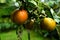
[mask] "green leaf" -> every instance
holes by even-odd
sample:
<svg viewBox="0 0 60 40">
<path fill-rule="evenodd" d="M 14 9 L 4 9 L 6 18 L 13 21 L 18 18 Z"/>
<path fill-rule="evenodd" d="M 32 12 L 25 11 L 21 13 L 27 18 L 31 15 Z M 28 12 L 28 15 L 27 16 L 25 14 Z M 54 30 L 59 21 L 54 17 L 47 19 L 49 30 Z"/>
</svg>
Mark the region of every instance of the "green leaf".
<svg viewBox="0 0 60 40">
<path fill-rule="evenodd" d="M 55 21 L 58 23 L 60 22 L 60 17 L 55 13 L 53 9 L 50 9 L 52 15 Z"/>
<path fill-rule="evenodd" d="M 37 5 L 37 3 L 36 2 L 32 0 L 33 1 L 28 1 L 34 4 L 36 7 Z"/>
<path fill-rule="evenodd" d="M 6 3 L 6 0 L 0 0 L 0 3 Z"/>
</svg>

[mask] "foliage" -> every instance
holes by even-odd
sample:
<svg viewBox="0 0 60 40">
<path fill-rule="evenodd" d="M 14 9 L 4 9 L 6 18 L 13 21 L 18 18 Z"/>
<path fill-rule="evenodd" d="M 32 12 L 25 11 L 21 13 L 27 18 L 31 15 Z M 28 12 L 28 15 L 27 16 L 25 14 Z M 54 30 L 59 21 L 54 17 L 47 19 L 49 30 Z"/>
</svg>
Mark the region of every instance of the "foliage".
<svg viewBox="0 0 60 40">
<path fill-rule="evenodd" d="M 12 20 L 8 18 L 3 18 L 5 19 L 1 18 L 0 23 L 0 29 L 1 31 L 5 31 L 6 29 L 6 32 L 8 28 L 8 32 L 10 30 L 16 29 L 16 25 L 10 21 Z"/>
<path fill-rule="evenodd" d="M 14 24 L 10 21 L 9 23 L 9 21 L 5 22 L 3 22 L 4 17 L 3 20 L 2 17 L 4 15 L 12 15 L 10 14 L 14 11 L 12 10 L 20 9 L 21 7 L 21 6 L 25 8 L 28 12 L 29 13 L 29 17 L 27 21 L 27 22 L 31 20 L 32 19 L 36 20 L 35 21 L 33 27 L 34 31 L 37 31 L 37 29 L 39 33 L 40 31 L 43 32 L 41 31 L 39 25 L 40 27 L 39 23 L 40 24 L 42 18 L 47 17 L 53 18 L 56 22 L 58 26 L 59 25 L 60 27 L 60 1 L 55 0 L 57 1 L 49 0 L 50 1 L 47 0 L 42 2 L 42 0 L 17 0 L 13 1 L 11 0 L 7 0 L 6 3 L 4 3 L 0 2 L 0 17 L 2 19 L 2 23 L 1 21 L 0 24 L 0 26 L 1 24 L 0 29 L 3 28 L 7 28 L 7 29 L 11 27 L 14 27 L 12 26 L 16 24 Z M 7 16 L 7 18 L 8 18 L 8 17 Z M 10 18 L 9 17 L 9 19 L 10 19 Z M 40 34 L 41 34 L 41 33 L 40 32 Z"/>
</svg>

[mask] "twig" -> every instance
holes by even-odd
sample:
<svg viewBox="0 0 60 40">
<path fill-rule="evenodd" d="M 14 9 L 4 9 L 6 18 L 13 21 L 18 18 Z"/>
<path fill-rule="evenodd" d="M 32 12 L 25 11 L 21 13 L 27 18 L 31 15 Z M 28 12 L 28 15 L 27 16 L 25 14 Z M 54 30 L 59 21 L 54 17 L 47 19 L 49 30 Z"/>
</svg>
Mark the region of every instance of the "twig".
<svg viewBox="0 0 60 40">
<path fill-rule="evenodd" d="M 30 40 L 30 30 L 26 30 L 28 31 L 28 40 Z"/>
</svg>

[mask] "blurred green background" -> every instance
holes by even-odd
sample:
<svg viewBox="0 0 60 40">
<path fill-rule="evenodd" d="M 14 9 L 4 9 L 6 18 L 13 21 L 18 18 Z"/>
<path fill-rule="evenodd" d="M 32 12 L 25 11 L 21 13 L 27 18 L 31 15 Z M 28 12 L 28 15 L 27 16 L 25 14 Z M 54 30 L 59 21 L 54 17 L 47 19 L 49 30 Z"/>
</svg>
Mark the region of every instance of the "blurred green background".
<svg viewBox="0 0 60 40">
<path fill-rule="evenodd" d="M 0 40 L 18 40 L 18 38 L 17 39 L 16 28 L 17 28 L 17 25 L 11 21 L 10 16 L 13 11 L 13 10 L 18 9 L 20 4 L 18 4 L 19 3 L 19 0 L 0 0 Z M 41 7 L 41 9 L 45 8 L 44 10 L 45 10 L 46 13 L 49 17 L 52 17 L 53 16 L 54 20 L 56 21 L 58 26 L 57 28 L 58 28 L 58 31 L 60 33 L 60 0 L 40 0 L 41 3 L 44 3 L 44 5 L 39 5 L 39 6 L 43 6 L 43 7 Z M 42 35 L 34 31 L 32 29 L 30 33 L 32 34 L 30 36 L 31 37 L 31 40 L 57 40 L 53 38 L 48 38 L 41 35 Z M 27 35 L 28 33 L 27 33 L 27 30 L 25 29 L 23 30 L 22 37 L 23 40 L 28 40 L 28 35 Z M 33 2 L 32 0 L 29 0 L 32 1 L 33 3 L 32 4 L 35 4 L 35 2 Z M 52 7 L 49 9 L 49 7 Z M 46 5 L 44 6 L 44 5 Z M 53 9 L 51 10 L 51 9 Z M 52 11 L 50 12 L 50 11 Z M 55 12 L 53 13 L 53 12 Z M 50 13 L 52 13 L 50 14 Z M 51 15 L 52 14 L 52 16 Z M 60 36 L 60 34 L 59 35 Z M 37 0 L 38 1 L 38 0 Z M 50 10 L 50 11 L 49 11 Z M 54 11 L 53 11 L 54 10 Z"/>
</svg>

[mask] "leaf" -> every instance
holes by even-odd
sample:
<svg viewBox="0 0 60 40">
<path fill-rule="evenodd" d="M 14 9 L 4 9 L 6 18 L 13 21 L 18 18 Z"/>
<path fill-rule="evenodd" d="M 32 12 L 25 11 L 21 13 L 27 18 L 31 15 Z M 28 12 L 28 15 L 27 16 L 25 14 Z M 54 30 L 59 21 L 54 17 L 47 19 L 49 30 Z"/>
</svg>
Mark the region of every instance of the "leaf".
<svg viewBox="0 0 60 40">
<path fill-rule="evenodd" d="M 37 5 L 37 3 L 36 2 L 32 0 L 33 1 L 28 1 L 34 4 L 36 7 Z"/>
<path fill-rule="evenodd" d="M 14 5 L 17 7 L 19 7 L 19 3 L 17 2 L 16 1 Z"/>
<path fill-rule="evenodd" d="M 0 3 L 6 3 L 6 0 L 0 0 Z"/>
<path fill-rule="evenodd" d="M 50 10 L 52 14 L 53 16 L 54 14 L 54 12 L 52 8 Z"/>
<path fill-rule="evenodd" d="M 8 7 L 4 7 L 0 8 L 0 17 L 3 15 L 10 15 L 12 12 L 16 7 L 12 6 Z"/>
<path fill-rule="evenodd" d="M 58 24 L 60 21 L 59 19 L 55 19 L 55 20 Z"/>
<path fill-rule="evenodd" d="M 46 0 L 41 0 L 41 2 L 44 2 Z"/>
<path fill-rule="evenodd" d="M 50 10 L 53 17 L 56 22 L 59 23 L 60 21 L 60 17 L 56 14 L 52 8 Z"/>
</svg>

